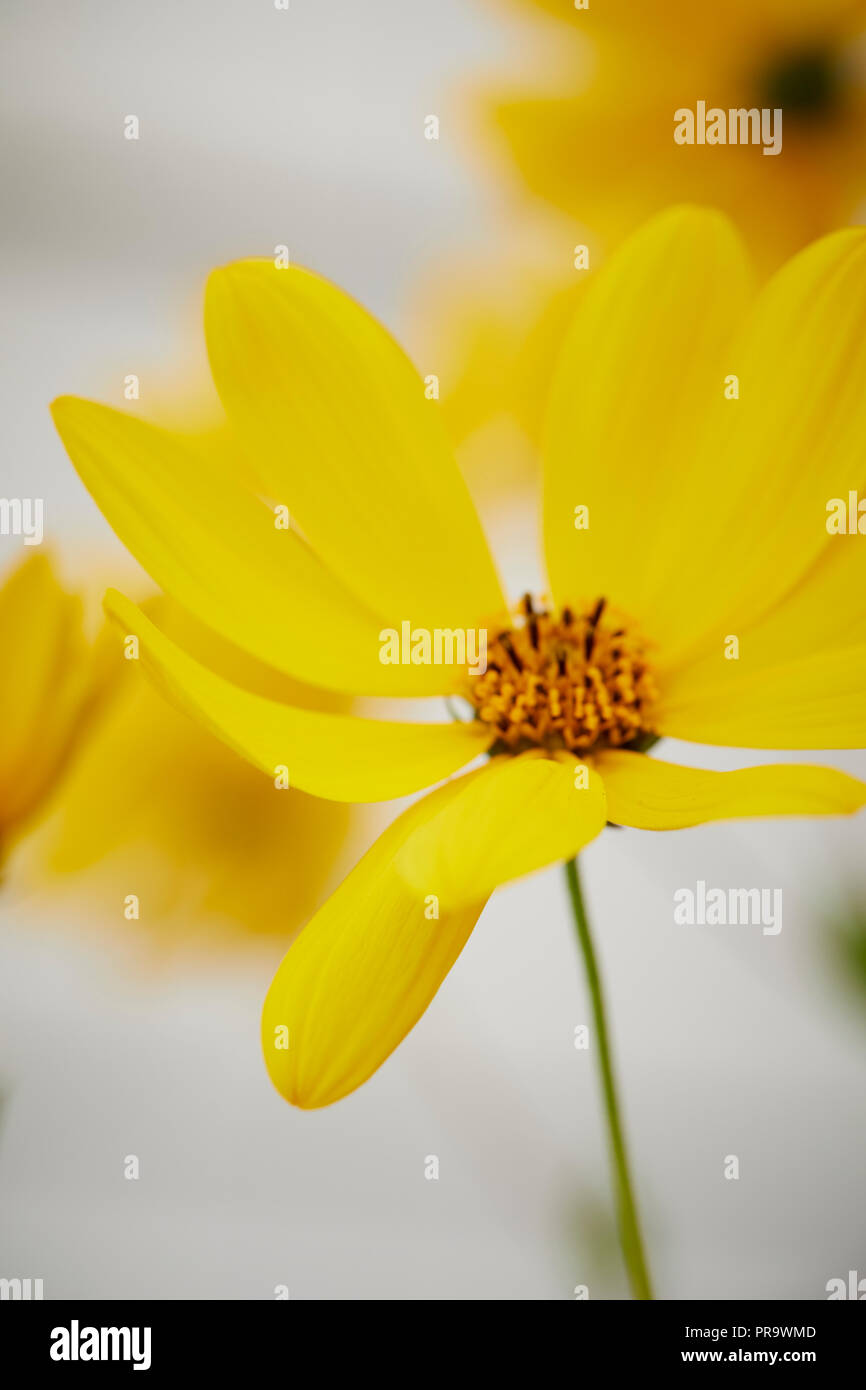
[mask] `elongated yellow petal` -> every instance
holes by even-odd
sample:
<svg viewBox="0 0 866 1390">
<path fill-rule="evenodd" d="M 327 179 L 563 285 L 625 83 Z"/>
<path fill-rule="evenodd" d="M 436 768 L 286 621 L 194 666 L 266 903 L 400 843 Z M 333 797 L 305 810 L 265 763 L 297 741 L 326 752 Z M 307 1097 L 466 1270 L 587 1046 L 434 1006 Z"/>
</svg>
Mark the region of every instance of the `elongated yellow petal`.
<svg viewBox="0 0 866 1390">
<path fill-rule="evenodd" d="M 108 593 L 105 606 L 126 633 L 138 637 L 141 661 L 169 698 L 253 764 L 275 778 L 285 767 L 289 786 L 334 800 L 365 802 L 391 799 L 410 793 L 446 777 L 484 751 L 494 734 L 479 723 L 415 724 L 369 720 L 289 706 L 241 689 L 196 661 L 159 631 L 139 608 L 114 590 Z"/>
<path fill-rule="evenodd" d="M 829 748 L 862 747 L 866 741 L 866 559 L 859 534 L 827 535 L 818 558 L 770 611 L 732 631 L 726 622 L 707 634 L 687 660 L 664 675 L 654 723 L 660 732 L 696 741 L 758 748 Z"/>
<path fill-rule="evenodd" d="M 319 556 L 393 628 L 406 619 L 420 626 L 479 627 L 503 610 L 503 598 L 481 528 L 432 401 L 425 399 L 424 384 L 387 332 L 345 294 L 319 277 L 300 269 L 278 269 L 269 261 L 244 261 L 219 269 L 210 277 L 206 301 L 206 331 L 213 374 L 220 396 L 270 494 L 290 507 Z"/>
<path fill-rule="evenodd" d="M 773 608 L 757 619 L 740 626 L 736 635 L 720 628 L 707 634 L 698 648 L 689 654 L 688 661 L 666 676 L 665 693 L 671 703 L 681 704 L 688 693 L 722 683 L 729 691 L 741 676 L 840 650 L 866 645 L 866 553 L 854 535 L 829 536 L 817 560 Z M 736 659 L 731 657 L 730 637 L 737 636 Z"/>
<path fill-rule="evenodd" d="M 89 731 L 52 804 L 53 817 L 26 864 L 25 893 L 32 883 L 54 892 L 54 910 L 79 912 L 83 904 L 121 902 L 131 890 L 142 893 L 141 931 L 170 951 L 191 942 L 210 952 L 217 936 L 232 930 L 253 938 L 267 935 L 284 945 L 319 905 L 347 835 L 356 829 L 356 813 L 346 804 L 312 797 L 291 789 L 277 793 L 271 781 L 179 711 L 118 650 L 117 632 L 111 624 L 110 647 L 118 677 L 117 689 Z"/>
<path fill-rule="evenodd" d="M 665 659 L 669 660 L 707 633 L 737 633 L 772 610 L 820 558 L 827 546 L 827 501 L 846 498 L 864 482 L 864 441 L 866 437 L 866 229 L 848 229 L 819 241 L 788 263 L 766 287 L 728 356 L 728 371 L 738 376 L 739 399 L 725 400 L 720 389 L 707 423 L 706 437 L 676 496 L 682 534 L 668 561 L 668 576 L 682 602 L 682 618 Z M 689 596 L 699 594 L 703 610 L 697 611 Z"/>
<path fill-rule="evenodd" d="M 604 792 L 599 776 L 575 758 L 555 760 L 528 755 L 497 759 L 474 780 L 467 779 L 463 795 L 447 803 L 420 828 L 395 856 L 395 868 L 419 894 L 432 894 L 449 907 L 463 906 L 491 893 L 497 885 L 558 861 L 570 858 L 599 833 L 605 824 Z"/>
<path fill-rule="evenodd" d="M 659 733 L 702 743 L 754 748 L 825 749 L 861 748 L 866 745 L 866 645 L 840 649 L 766 666 L 758 650 L 755 670 L 750 669 L 750 645 L 744 641 L 739 660 L 726 661 L 720 656 L 700 666 L 705 685 L 691 679 L 688 671 L 665 693 L 653 718 Z"/>
<path fill-rule="evenodd" d="M 83 627 L 81 600 L 63 591 L 46 553 L 30 552 L 0 589 L 0 852 L 49 792 L 69 755 L 91 696 L 95 694 L 95 677 Z"/>
<path fill-rule="evenodd" d="M 575 852 L 604 825 L 603 798 L 597 777 L 583 790 L 574 789 L 571 767 L 540 759 L 519 759 L 489 766 L 453 781 L 419 801 L 395 821 L 304 930 L 282 961 L 265 1000 L 262 1022 L 263 1047 L 269 1072 L 280 1093 L 295 1104 L 310 1109 L 334 1102 L 360 1085 L 381 1065 L 423 1013 L 462 948 L 495 884 Z"/>
<path fill-rule="evenodd" d="M 611 749 L 593 759 L 604 783 L 609 817 L 616 824 L 649 830 L 673 830 L 716 820 L 763 816 L 851 814 L 866 804 L 866 785 L 834 769 L 818 766 L 770 765 L 723 772 L 677 766 L 643 754 Z"/>
<path fill-rule="evenodd" d="M 648 224 L 588 283 L 562 351 L 551 394 L 544 454 L 544 533 L 549 582 L 559 604 L 602 595 L 639 621 L 649 637 L 663 642 L 682 623 L 684 608 L 700 610 L 704 595 L 698 586 L 685 593 L 675 579 L 677 556 L 689 527 L 701 535 L 706 497 L 698 514 L 679 505 L 684 481 L 694 469 L 696 446 L 713 396 L 723 394 L 726 349 L 745 305 L 746 275 L 742 250 L 730 224 L 717 214 L 690 208 L 670 211 Z M 715 571 L 704 577 L 704 591 L 719 582 Z"/>
<path fill-rule="evenodd" d="M 111 408 L 78 398 L 62 397 L 52 404 L 54 421 L 77 470 L 117 534 L 157 583 L 206 625 L 260 659 L 293 676 L 330 689 L 369 695 L 434 694 L 455 688 L 453 667 L 383 666 L 379 660 L 379 620 L 336 579 L 295 532 L 275 527 L 275 511 L 249 490 L 224 455 Z"/>
<path fill-rule="evenodd" d="M 262 1038 L 265 1060 L 272 1081 L 287 1101 L 307 1109 L 331 1104 L 360 1086 L 382 1064 L 423 1014 L 465 943 L 486 900 L 481 894 L 474 904 L 458 910 L 426 900 L 395 871 L 394 857 L 428 819 L 461 795 L 467 777 L 449 783 L 411 806 L 389 827 L 299 935 L 278 968 L 265 999 L 262 1018 Z"/>
<path fill-rule="evenodd" d="M 563 352 L 551 402 L 545 482 L 545 534 L 551 580 L 558 597 L 572 599 L 590 592 L 611 597 L 641 622 L 648 637 L 658 642 L 660 675 L 675 673 L 711 638 L 721 643 L 772 611 L 820 559 L 827 545 L 827 502 L 857 488 L 863 477 L 862 447 L 866 426 L 866 232 L 857 228 L 825 238 L 792 260 L 763 291 L 736 338 L 729 332 L 743 305 L 735 251 L 725 221 L 691 210 L 678 210 L 647 224 L 589 286 Z M 588 510 L 586 529 L 574 529 L 568 495 Z M 721 287 L 734 284 L 730 305 L 720 304 Z M 706 313 L 706 326 L 699 330 L 694 319 Z"/>
</svg>

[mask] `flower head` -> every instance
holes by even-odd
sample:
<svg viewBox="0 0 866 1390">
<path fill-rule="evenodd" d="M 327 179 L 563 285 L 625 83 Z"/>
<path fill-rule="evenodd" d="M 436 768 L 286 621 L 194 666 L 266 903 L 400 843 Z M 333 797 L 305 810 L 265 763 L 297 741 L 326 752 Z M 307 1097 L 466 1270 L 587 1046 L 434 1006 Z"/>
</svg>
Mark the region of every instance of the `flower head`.
<svg viewBox="0 0 866 1390">
<path fill-rule="evenodd" d="M 866 592 L 859 540 L 829 535 L 825 502 L 862 485 L 866 429 L 866 232 L 834 235 L 797 257 L 753 303 L 741 244 L 721 215 L 684 208 L 649 223 L 590 284 L 568 332 L 551 390 L 544 445 L 544 548 L 549 594 L 509 608 L 473 507 L 421 381 L 386 331 L 339 290 L 307 272 L 247 261 L 214 272 L 207 291 L 206 330 L 214 379 L 240 444 L 237 467 L 203 458 L 176 436 L 87 401 L 59 399 L 54 417 L 74 462 L 120 536 L 160 584 L 215 632 L 297 678 L 331 689 L 382 697 L 463 693 L 478 716 L 462 724 L 403 723 L 302 708 L 263 697 L 208 667 L 117 593 L 107 603 L 125 631 L 138 635 L 144 663 L 171 698 L 268 774 L 285 764 L 295 787 L 341 801 L 396 798 L 443 782 L 397 818 L 291 946 L 268 991 L 261 1028 L 268 1069 L 281 1093 L 303 1107 L 323 1106 L 354 1090 L 381 1064 L 425 1010 L 497 885 L 575 854 L 610 822 L 661 831 L 734 816 L 849 813 L 864 804 L 864 785 L 830 768 L 786 763 L 723 773 L 667 763 L 642 751 L 659 736 L 759 749 L 861 746 L 866 732 Z M 470 632 L 485 633 L 486 664 L 465 661 Z M 290 506 L 294 529 L 274 530 L 273 503 Z M 457 778 L 451 774 L 485 754 L 483 764 Z M 434 660 L 437 650 L 463 653 L 460 661 Z"/>
<path fill-rule="evenodd" d="M 866 190 L 861 155 L 866 129 L 866 4 L 861 0 L 735 0 L 722 6 L 701 6 L 685 0 L 612 0 L 584 7 L 547 0 L 521 0 L 528 14 L 555 16 L 558 65 L 547 61 L 545 79 L 490 96 L 495 126 L 528 187 L 575 217 L 608 247 L 642 217 L 680 198 L 708 198 L 738 221 L 762 266 L 772 267 L 822 233 L 853 218 Z M 674 113 L 696 109 L 699 101 L 710 111 L 782 113 L 774 157 L 764 157 L 757 142 L 698 140 L 687 146 L 674 141 Z"/>
<path fill-rule="evenodd" d="M 575 609 L 567 604 L 559 614 L 534 608 L 532 595 L 526 594 L 513 624 L 496 636 L 486 671 L 472 682 L 469 694 L 481 720 L 494 727 L 499 735 L 494 749 L 533 747 L 587 751 L 630 745 L 651 734 L 652 707 L 656 694 L 647 646 L 624 618 L 611 611 L 604 598 Z"/>
</svg>

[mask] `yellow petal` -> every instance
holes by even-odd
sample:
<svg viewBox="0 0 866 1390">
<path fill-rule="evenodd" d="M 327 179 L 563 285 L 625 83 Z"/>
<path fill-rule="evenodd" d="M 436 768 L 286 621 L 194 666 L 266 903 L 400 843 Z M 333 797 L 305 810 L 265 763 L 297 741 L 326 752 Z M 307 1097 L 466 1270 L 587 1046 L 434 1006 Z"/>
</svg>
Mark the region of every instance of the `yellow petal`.
<svg viewBox="0 0 866 1390">
<path fill-rule="evenodd" d="M 576 757 L 554 760 L 527 755 L 495 759 L 481 774 L 466 780 L 463 793 L 429 818 L 396 855 L 395 868 L 419 894 L 435 894 L 441 903 L 456 908 L 490 894 L 496 886 L 557 861 L 569 859 L 600 832 L 606 822 L 604 796 L 600 778 Z"/>
<path fill-rule="evenodd" d="M 866 785 L 834 769 L 818 766 L 770 765 L 723 772 L 677 766 L 643 754 L 611 749 L 593 759 L 604 783 L 609 817 L 616 824 L 649 830 L 673 830 L 716 820 L 763 816 L 850 814 L 866 804 Z"/>
<path fill-rule="evenodd" d="M 597 778 L 587 790 L 575 790 L 570 767 L 539 759 L 521 759 L 487 767 L 451 782 L 416 803 L 394 822 L 300 935 L 278 968 L 265 1002 L 262 1021 L 263 1048 L 270 1076 L 285 1099 L 308 1109 L 330 1104 L 358 1087 L 382 1064 L 424 1012 L 463 946 L 495 884 L 574 852 L 604 825 L 603 799 Z M 536 832 L 536 817 L 543 823 L 547 836 Z"/>
<path fill-rule="evenodd" d="M 678 705 L 689 692 L 721 684 L 729 691 L 741 676 L 806 658 L 866 644 L 866 555 L 854 536 L 829 536 L 816 561 L 770 611 L 740 626 L 737 634 L 729 633 L 724 624 L 707 633 L 699 647 L 689 653 L 688 661 L 667 676 L 665 694 Z M 737 635 L 739 656 L 734 662 L 724 656 L 729 637 Z"/>
<path fill-rule="evenodd" d="M 763 291 L 739 338 L 729 348 L 727 370 L 739 377 L 739 399 L 726 401 L 718 390 L 705 439 L 676 497 L 681 534 L 668 559 L 668 578 L 677 595 L 688 596 L 667 661 L 711 630 L 735 634 L 773 609 L 819 559 L 827 544 L 827 502 L 844 498 L 863 484 L 866 434 L 866 230 L 853 228 L 822 239 L 788 263 Z M 703 611 L 696 611 L 691 595 L 699 593 Z M 837 544 L 857 544 L 849 537 L 837 537 Z"/>
<path fill-rule="evenodd" d="M 346 804 L 319 799 L 291 789 L 277 793 L 271 781 L 176 709 L 121 655 L 113 623 L 110 646 L 119 678 L 113 697 L 95 720 L 52 804 L 54 813 L 43 834 L 32 842 L 21 891 L 52 889 L 66 911 L 80 912 L 98 903 L 121 903 L 132 890 L 141 896 L 139 930 L 169 951 L 198 939 L 212 952 L 217 932 L 271 937 L 285 943 L 319 906 L 355 814 Z M 160 621 L 169 618 L 163 604 Z"/>
<path fill-rule="evenodd" d="M 30 552 L 0 589 L 0 840 L 7 843 L 26 817 L 31 816 L 52 789 L 69 756 L 95 688 L 95 674 L 84 633 L 81 601 L 61 588 L 47 554 Z"/>
<path fill-rule="evenodd" d="M 751 639 L 744 640 L 739 660 L 725 660 L 721 655 L 700 665 L 703 685 L 687 670 L 665 691 L 653 716 L 658 733 L 702 743 L 751 748 L 826 749 L 860 748 L 866 745 L 866 644 L 766 665 L 758 647 L 755 670 L 751 669 Z"/>
<path fill-rule="evenodd" d="M 479 723 L 415 724 L 369 720 L 289 706 L 246 691 L 200 664 L 156 628 L 137 606 L 115 591 L 109 591 L 105 606 L 124 631 L 139 638 L 139 655 L 146 669 L 170 699 L 244 757 L 273 778 L 285 767 L 290 787 L 339 801 L 383 801 L 408 794 L 446 777 L 484 751 L 495 734 Z"/>
<path fill-rule="evenodd" d="M 662 642 L 681 625 L 685 608 L 700 612 L 705 591 L 719 583 L 715 569 L 687 593 L 673 579 L 684 531 L 702 532 L 703 516 L 680 506 L 683 484 L 695 467 L 695 451 L 712 397 L 723 392 L 725 350 L 745 304 L 746 275 L 742 249 L 730 225 L 719 214 L 688 208 L 669 211 L 643 228 L 588 283 L 562 350 L 551 393 L 544 454 L 544 533 L 549 582 L 559 604 L 602 595 L 642 624 L 647 636 Z M 588 507 L 588 527 L 575 527 L 575 508 Z"/>
<path fill-rule="evenodd" d="M 769 611 L 730 630 L 728 622 L 719 622 L 678 667 L 664 673 L 654 723 L 659 732 L 695 741 L 758 748 L 827 748 L 862 747 L 866 739 L 866 559 L 858 535 L 826 535 L 818 558 Z M 736 639 L 736 658 L 731 660 L 732 640 Z"/>
<path fill-rule="evenodd" d="M 728 310 L 717 302 L 722 285 L 734 284 L 735 318 L 742 315 L 742 292 L 727 224 L 701 212 L 677 210 L 650 223 L 593 279 L 566 343 L 550 406 L 544 530 L 552 583 L 559 598 L 603 594 L 635 617 L 658 646 L 661 683 L 699 652 L 708 635 L 738 634 L 776 607 L 820 558 L 826 547 L 827 500 L 845 497 L 862 482 L 866 403 L 866 232 L 856 228 L 824 239 L 791 261 L 762 292 L 736 339 L 721 327 Z M 589 507 L 589 529 L 572 528 L 567 490 L 575 502 Z M 707 305 L 707 326 L 702 334 L 687 323 Z M 738 379 L 739 398 L 726 398 L 725 383 Z M 578 457 L 583 470 L 573 483 Z"/>
<path fill-rule="evenodd" d="M 435 402 L 425 399 L 424 383 L 387 332 L 343 292 L 301 268 L 278 269 L 269 261 L 242 261 L 221 269 L 210 277 L 206 300 L 206 333 L 214 379 L 226 409 L 271 495 L 291 508 L 309 542 L 331 569 L 392 627 L 406 619 L 420 626 L 477 627 L 502 612 L 503 598 L 481 527 L 446 439 Z"/>
<path fill-rule="evenodd" d="M 454 688 L 454 671 L 444 667 L 383 666 L 379 660 L 381 622 L 336 579 L 294 531 L 275 528 L 275 512 L 245 486 L 239 466 L 232 470 L 229 455 L 94 402 L 63 396 L 52 407 L 55 424 L 80 475 L 117 534 L 155 581 L 199 620 L 246 651 L 294 677 L 335 690 L 374 695 L 441 694 Z"/>
<path fill-rule="evenodd" d="M 438 912 L 394 870 L 394 856 L 427 819 L 462 793 L 460 778 L 416 802 L 389 827 L 300 934 L 278 968 L 265 999 L 262 1018 L 263 1053 L 271 1079 L 287 1101 L 307 1109 L 331 1104 L 361 1085 L 382 1064 L 423 1014 L 465 943 L 483 907 L 484 897 L 458 911 L 444 903 Z"/>
</svg>

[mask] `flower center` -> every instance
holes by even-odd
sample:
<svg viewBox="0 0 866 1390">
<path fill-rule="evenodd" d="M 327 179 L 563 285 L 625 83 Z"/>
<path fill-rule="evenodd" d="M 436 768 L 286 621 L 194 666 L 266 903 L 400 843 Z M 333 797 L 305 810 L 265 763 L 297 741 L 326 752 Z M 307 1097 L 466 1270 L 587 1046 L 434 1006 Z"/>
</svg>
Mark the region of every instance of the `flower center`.
<svg viewBox="0 0 866 1390">
<path fill-rule="evenodd" d="M 782 108 L 785 115 L 806 120 L 818 120 L 832 114 L 837 108 L 841 94 L 841 73 L 838 58 L 829 50 L 817 48 L 791 51 L 783 55 L 763 73 L 760 82 L 762 104 L 775 108 Z"/>
<path fill-rule="evenodd" d="M 653 732 L 648 712 L 658 694 L 646 656 L 647 645 L 622 616 L 609 608 L 604 598 L 556 614 L 535 605 L 527 593 L 511 627 L 499 633 L 489 647 L 486 671 L 474 679 L 469 693 L 479 719 L 496 727 L 501 737 L 490 751 L 517 751 L 536 746 L 584 751 L 594 747 L 632 745 Z"/>
</svg>

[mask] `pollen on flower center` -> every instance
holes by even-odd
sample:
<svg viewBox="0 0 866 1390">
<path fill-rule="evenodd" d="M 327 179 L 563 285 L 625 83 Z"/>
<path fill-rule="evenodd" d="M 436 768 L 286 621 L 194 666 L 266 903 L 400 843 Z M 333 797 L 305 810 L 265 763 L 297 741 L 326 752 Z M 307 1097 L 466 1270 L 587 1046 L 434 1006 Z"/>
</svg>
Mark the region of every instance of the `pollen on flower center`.
<svg viewBox="0 0 866 1390">
<path fill-rule="evenodd" d="M 488 647 L 487 670 L 474 679 L 469 694 L 481 720 L 496 727 L 503 750 L 519 751 L 534 746 L 584 751 L 596 746 L 624 747 L 652 733 L 650 718 L 657 691 L 646 655 L 647 643 L 602 599 L 555 613 L 534 605 L 530 595 L 525 595 L 512 627 L 499 633 Z"/>
</svg>

